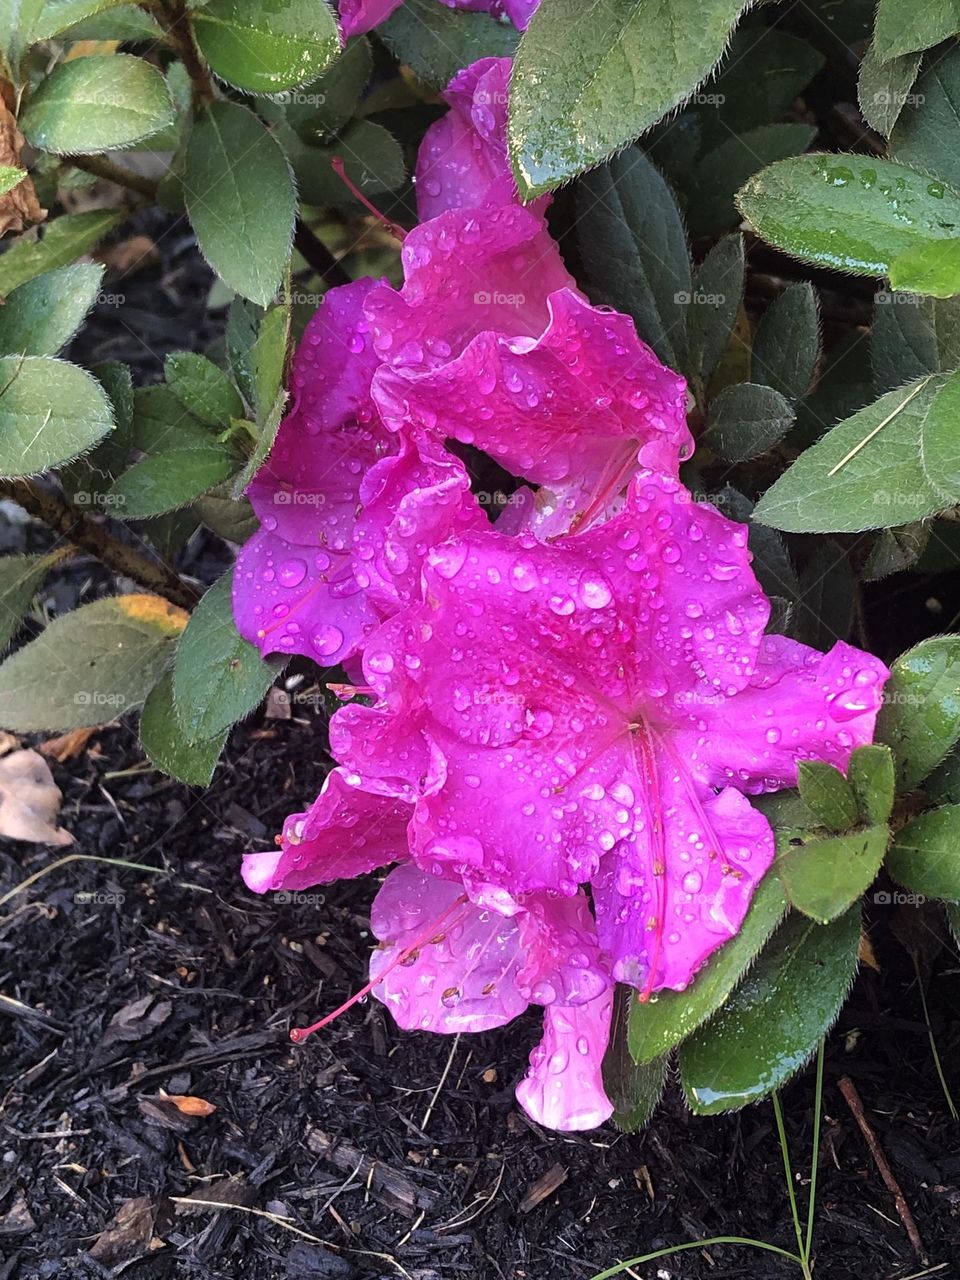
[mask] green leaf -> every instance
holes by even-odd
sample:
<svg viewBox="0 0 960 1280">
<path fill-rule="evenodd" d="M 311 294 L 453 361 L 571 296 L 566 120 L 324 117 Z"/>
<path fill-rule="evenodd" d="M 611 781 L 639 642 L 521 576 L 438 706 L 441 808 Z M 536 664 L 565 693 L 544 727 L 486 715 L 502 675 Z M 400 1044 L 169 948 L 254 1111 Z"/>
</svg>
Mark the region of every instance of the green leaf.
<svg viewBox="0 0 960 1280">
<path fill-rule="evenodd" d="M 248 404 L 256 409 L 256 392 L 254 384 L 253 351 L 263 313 L 261 309 L 244 299 L 235 297 L 231 302 L 228 310 L 225 334 L 225 342 L 227 362 L 232 376 Z"/>
<path fill-rule="evenodd" d="M 943 905 L 948 926 L 956 944 L 960 947 L 960 905 L 949 902 L 944 902 Z"/>
<path fill-rule="evenodd" d="M 124 0 L 44 0 L 38 17 L 33 24 L 30 36 L 32 41 L 46 40 L 56 36 L 83 21 L 121 4 Z"/>
<path fill-rule="evenodd" d="M 877 55 L 875 45 L 871 43 L 861 62 L 858 80 L 858 100 L 863 115 L 867 122 L 884 137 L 889 137 L 908 99 L 920 65 L 920 53 L 912 53 L 884 61 Z M 891 149 L 890 155 L 897 154 Z"/>
<path fill-rule="evenodd" d="M 952 239 L 960 226 L 960 193 L 906 166 L 860 154 L 811 154 L 778 161 L 750 179 L 737 195 L 738 209 L 757 234 L 780 249 L 808 263 L 863 275 L 886 276 L 892 263 L 915 245 Z"/>
<path fill-rule="evenodd" d="M 11 293 L 0 312 L 0 352 L 40 356 L 56 354 L 75 334 L 88 310 L 95 302 L 104 270 L 100 264 L 79 264 L 46 273 L 20 286 Z"/>
<path fill-rule="evenodd" d="M 757 327 L 753 343 L 752 372 L 753 378 L 778 392 L 790 403 L 794 403 L 804 396 L 812 384 L 820 358 L 820 337 L 816 294 L 811 284 L 802 282 L 789 285 L 764 313 Z"/>
<path fill-rule="evenodd" d="M 264 314 L 250 354 L 251 373 L 258 428 L 258 438 L 253 452 L 236 478 L 233 487 L 233 497 L 240 497 L 270 452 L 280 425 L 287 397 L 283 384 L 290 337 L 291 309 L 288 305 L 279 305 Z"/>
<path fill-rule="evenodd" d="M 231 486 L 223 483 L 193 502 L 193 509 L 200 521 L 209 529 L 220 537 L 238 544 L 245 542 L 260 526 L 248 500 L 244 497 L 235 498 L 231 496 Z"/>
<path fill-rule="evenodd" d="M 739 383 L 724 388 L 710 403 L 703 443 L 728 462 L 737 463 L 757 457 L 782 439 L 793 423 L 793 409 L 781 394 L 767 386 L 750 383 Z"/>
<path fill-rule="evenodd" d="M 893 807 L 895 791 L 895 766 L 892 750 L 888 747 L 879 743 L 860 747 L 853 752 L 848 765 L 847 778 L 856 798 L 861 821 L 867 824 L 884 824 L 889 820 Z"/>
<path fill-rule="evenodd" d="M 896 835 L 886 861 L 886 866 L 891 876 L 913 893 L 924 896 L 960 901 L 960 805 L 949 805 L 923 813 L 900 829 Z"/>
<path fill-rule="evenodd" d="M 960 738 L 960 636 L 936 636 L 923 641 L 900 656 L 893 664 L 876 726 L 876 739 L 892 748 L 896 760 L 899 785 L 902 790 L 911 790 L 944 759 Z"/>
<path fill-rule="evenodd" d="M 41 584 L 59 557 L 55 554 L 39 555 L 6 555 L 0 558 L 0 654 L 9 645 Z"/>
<path fill-rule="evenodd" d="M 890 392 L 831 430 L 822 440 L 804 452 L 759 501 L 754 518 L 787 532 L 852 532 L 901 525 L 935 513 L 950 503 L 939 477 L 929 474 L 922 452 L 930 428 L 951 420 L 945 414 L 954 396 L 941 404 L 941 395 L 950 377 L 929 377 Z"/>
<path fill-rule="evenodd" d="M 63 32 L 61 38 L 66 41 L 100 41 L 115 40 L 132 43 L 150 43 L 161 40 L 163 36 L 160 26 L 150 14 L 133 3 L 117 3 L 102 12 L 73 25 Z M 151 147 L 155 149 L 156 143 L 152 140 Z"/>
<path fill-rule="evenodd" d="M 695 274 L 693 292 L 688 301 L 690 308 L 688 323 L 690 354 L 690 373 L 705 387 L 728 343 L 744 290 L 745 268 L 743 241 L 741 235 L 730 235 L 720 240 L 709 252 Z"/>
<path fill-rule="evenodd" d="M 142 59 L 124 54 L 85 56 L 63 64 L 41 83 L 29 100 L 18 122 L 31 145 L 60 155 L 107 151 L 129 146 L 170 125 L 174 117 L 174 108 L 163 76 Z"/>
<path fill-rule="evenodd" d="M 845 640 L 849 637 L 853 622 L 857 585 L 850 559 L 839 545 L 831 539 L 823 542 L 814 552 L 801 574 L 799 595 L 796 605 L 794 637 L 815 648 L 830 649 L 837 640 Z"/>
<path fill-rule="evenodd" d="M 11 477 L 32 475 L 70 460 L 85 452 L 106 435 L 114 427 L 110 404 L 100 385 L 92 376 L 76 366 L 53 358 L 34 356 L 1 356 L 0 361 L 0 475 Z"/>
<path fill-rule="evenodd" d="M 579 247 L 586 271 L 600 301 L 632 316 L 642 339 L 651 345 L 663 362 L 676 368 L 685 349 L 686 302 L 691 292 L 691 263 L 684 226 L 673 193 L 655 165 L 637 148 L 632 148 L 586 176 L 577 188 L 577 230 Z"/>
<path fill-rule="evenodd" d="M 194 34 L 201 51 L 214 72 L 228 83 L 255 94 L 271 94 L 299 85 L 320 75 L 340 52 L 340 42 L 332 11 L 323 0 L 272 0 L 253 3 L 249 0 L 209 0 L 192 11 L 191 17 Z"/>
<path fill-rule="evenodd" d="M 798 598 L 800 591 L 798 579 L 783 539 L 775 530 L 752 522 L 753 502 L 730 485 L 708 499 L 729 518 L 748 525 L 749 548 L 754 558 L 752 568 L 763 590 L 770 596 L 780 596 L 792 602 Z"/>
<path fill-rule="evenodd" d="M 939 57 L 931 60 L 918 81 L 912 94 L 908 92 L 902 112 L 890 137 L 889 154 L 897 161 L 938 177 L 956 186 L 960 186 L 960 70 L 960 51 L 955 45 Z M 919 63 L 919 54 L 897 61 Z"/>
<path fill-rule="evenodd" d="M 831 836 L 797 833 L 793 838 L 781 837 L 783 851 L 777 862 L 777 871 L 792 905 L 821 924 L 834 920 L 859 899 L 878 874 L 889 841 L 889 831 L 885 823 L 864 829 Z"/>
<path fill-rule="evenodd" d="M 359 208 L 358 203 L 332 167 L 333 159 L 342 160 L 347 178 L 367 197 L 398 189 L 406 177 L 403 151 L 396 139 L 381 125 L 365 120 L 358 120 L 349 124 L 329 147 L 308 146 L 290 129 L 279 132 L 295 173 L 301 199 L 310 205 Z"/>
<path fill-rule="evenodd" d="M 798 766 L 798 787 L 801 798 L 822 825 L 833 831 L 842 832 L 853 826 L 858 821 L 858 807 L 852 788 L 840 770 L 825 762 L 813 760 L 802 760 Z"/>
<path fill-rule="evenodd" d="M 928 48 L 960 30 L 960 0 L 927 0 L 922 4 L 915 4 L 910 0 L 878 0 L 874 42 L 878 55 L 885 59 Z"/>
<path fill-rule="evenodd" d="M 232 418 L 241 418 L 244 413 L 243 401 L 227 374 L 210 360 L 196 353 L 182 352 L 169 354 L 165 359 L 164 366 L 167 384 L 180 402 L 194 418 L 207 425 L 223 429 L 228 426 Z"/>
<path fill-rule="evenodd" d="M 945 242 L 933 241 L 918 245 L 893 260 L 889 268 L 890 283 L 894 288 L 939 298 L 950 298 L 960 293 L 960 241 Z"/>
<path fill-rule="evenodd" d="M 206 787 L 210 782 L 227 736 L 227 729 L 203 742 L 188 739 L 174 711 L 172 675 L 166 671 L 147 697 L 140 720 L 140 738 L 142 748 L 153 764 L 164 773 L 190 785 Z"/>
<path fill-rule="evenodd" d="M 437 90 L 445 89 L 450 81 L 460 70 L 485 57 L 511 57 L 516 50 L 518 35 L 511 25 L 498 23 L 486 13 L 454 12 L 432 0 L 407 0 L 383 25 L 377 27 L 377 36 L 398 59 L 409 66 L 420 80 Z"/>
<path fill-rule="evenodd" d="M 372 55 L 369 41 L 361 35 L 350 40 L 341 55 L 322 75 L 299 90 L 289 91 L 281 95 L 279 100 L 284 104 L 286 119 L 304 142 L 314 144 L 343 127 L 353 116 L 361 95 L 369 82 L 372 70 Z"/>
<path fill-rule="evenodd" d="M 132 446 L 146 453 L 156 453 L 174 444 L 178 448 L 207 448 L 213 440 L 211 432 L 191 416 L 169 386 L 157 385 L 138 388 L 134 391 Z"/>
<path fill-rule="evenodd" d="M 664 1091 L 668 1061 L 666 1056 L 640 1064 L 633 1062 L 628 1047 L 628 1019 L 633 992 L 629 987 L 618 985 L 615 992 L 610 1039 L 603 1061 L 602 1071 L 605 1090 L 614 1107 L 613 1119 L 619 1128 L 627 1132 L 634 1132 L 650 1119 Z"/>
<path fill-rule="evenodd" d="M 860 911 L 856 907 L 828 925 L 818 925 L 799 914 L 789 916 L 760 955 L 757 962 L 720 1012 L 688 1040 L 680 1052 L 681 1079 L 688 1102 L 695 1114 L 713 1114 L 741 1107 L 769 1095 L 805 1064 L 835 1020 L 855 976 L 860 930 Z"/>
<path fill-rule="evenodd" d="M 784 124 L 764 124 L 743 134 L 728 137 L 699 161 L 689 178 L 689 194 L 687 214 L 691 235 L 696 239 L 714 235 L 735 225 L 740 218 L 733 198 L 743 184 L 767 164 L 805 151 L 816 135 L 816 128 L 808 125 L 788 123 Z"/>
<path fill-rule="evenodd" d="M 918 561 L 929 541 L 932 527 L 922 521 L 898 528 L 881 530 L 863 568 L 862 575 L 865 582 L 872 582 L 913 567 Z"/>
<path fill-rule="evenodd" d="M 126 214 L 118 210 L 94 210 L 88 212 L 61 216 L 46 226 L 42 238 L 36 240 L 18 239 L 0 257 L 0 297 L 9 295 L 13 290 L 42 273 L 50 271 L 70 263 L 76 258 L 90 251 Z"/>
<path fill-rule="evenodd" d="M 205 258 L 228 285 L 255 302 L 265 306 L 278 292 L 290 251 L 297 200 L 287 162 L 278 143 L 250 110 L 236 103 L 223 101 L 211 104 L 196 120 L 187 145 L 184 180 L 187 210 Z"/>
<path fill-rule="evenodd" d="M 1 164 L 0 169 L 0 196 L 5 195 L 18 186 L 28 176 L 27 171 L 16 166 Z"/>
<path fill-rule="evenodd" d="M 159 515 L 185 507 L 212 488 L 232 475 L 238 465 L 234 455 L 214 440 L 202 446 L 178 445 L 175 436 L 163 450 L 138 461 L 120 476 L 110 489 L 118 515 L 126 519 L 142 519 Z"/>
<path fill-rule="evenodd" d="M 787 905 L 783 887 L 776 875 L 769 874 L 760 881 L 740 931 L 717 950 L 697 972 L 691 984 L 682 992 L 664 989 L 646 1004 L 634 999 L 631 1004 L 629 1020 L 629 1049 L 634 1059 L 641 1064 L 656 1060 L 690 1035 L 722 1006 L 783 918 Z"/>
<path fill-rule="evenodd" d="M 898 291 L 881 290 L 875 295 L 873 323 L 871 334 L 871 361 L 875 390 L 879 395 L 930 373 L 950 372 L 960 364 L 960 300 L 936 300 Z"/>
<path fill-rule="evenodd" d="M 595 0 L 588 23 L 583 21 L 582 0 L 542 0 L 514 58 L 507 143 L 521 194 L 525 200 L 552 189 L 601 162 L 683 102 L 716 65 L 744 5 L 743 0 Z"/>
<path fill-rule="evenodd" d="M 960 753 L 953 751 L 927 776 L 923 783 L 923 792 L 927 799 L 935 805 L 952 804 L 960 804 Z"/>
<path fill-rule="evenodd" d="M 174 637 L 183 629 L 187 614 L 154 595 L 136 594 L 96 600 L 54 620 L 37 639 L 15 653 L 0 666 L 0 724 L 16 732 L 59 731 L 102 723 L 140 705 L 162 672 L 170 656 Z"/>
<path fill-rule="evenodd" d="M 178 646 L 173 675 L 173 690 L 177 716 L 189 738 L 196 740 L 211 738 L 245 716 L 257 706 L 274 680 L 278 665 L 264 662 L 255 647 L 238 635 L 233 616 L 231 601 L 232 573 L 228 572 L 206 593 L 194 612 Z"/>
</svg>

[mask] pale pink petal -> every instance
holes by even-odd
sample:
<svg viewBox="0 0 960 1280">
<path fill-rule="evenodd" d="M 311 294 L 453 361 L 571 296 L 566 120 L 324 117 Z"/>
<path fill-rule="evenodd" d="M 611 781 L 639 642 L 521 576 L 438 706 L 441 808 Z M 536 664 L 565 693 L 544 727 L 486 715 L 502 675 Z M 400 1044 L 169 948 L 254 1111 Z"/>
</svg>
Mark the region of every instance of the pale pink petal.
<svg viewBox="0 0 960 1280">
<path fill-rule="evenodd" d="M 529 1072 L 516 1089 L 518 1101 L 532 1119 L 550 1129 L 568 1131 L 592 1129 L 604 1123 L 613 1114 L 613 1106 L 606 1094 L 602 1077 L 602 1064 L 609 1038 L 614 993 L 610 989 L 589 1003 L 577 1006 L 551 1005 L 545 1009 L 543 1041 L 532 1051 Z"/>
</svg>

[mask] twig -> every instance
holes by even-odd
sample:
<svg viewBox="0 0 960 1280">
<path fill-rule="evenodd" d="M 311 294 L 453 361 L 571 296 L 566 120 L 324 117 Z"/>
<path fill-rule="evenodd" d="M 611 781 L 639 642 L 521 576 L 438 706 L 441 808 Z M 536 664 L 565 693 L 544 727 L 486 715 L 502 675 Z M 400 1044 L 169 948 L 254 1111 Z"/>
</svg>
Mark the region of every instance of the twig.
<svg viewBox="0 0 960 1280">
<path fill-rule="evenodd" d="M 163 562 L 153 561 L 135 549 L 121 542 L 86 513 L 77 511 L 63 496 L 50 489 L 38 486 L 29 479 L 0 481 L 0 495 L 9 497 L 75 546 L 92 554 L 110 569 L 133 580 L 149 591 L 160 595 L 179 608 L 192 609 L 199 600 L 199 593 Z"/>
<path fill-rule="evenodd" d="M 159 9 L 166 22 L 166 29 L 189 76 L 193 89 L 195 102 L 210 103 L 218 96 L 213 81 L 196 45 L 185 0 L 170 0 Z"/>
<path fill-rule="evenodd" d="M 887 1160 L 878 1140 L 866 1117 L 861 1099 L 853 1081 L 846 1076 L 839 1079 L 838 1086 L 863 1135 L 875 1164 L 886 1186 L 893 1196 L 898 1214 L 917 1255 L 926 1264 L 927 1258 L 916 1224 L 909 1206 Z"/>
<path fill-rule="evenodd" d="M 330 251 L 305 223 L 302 219 L 298 219 L 295 226 L 294 244 L 297 250 L 313 270 L 332 286 L 350 283 L 350 277 Z"/>
<path fill-rule="evenodd" d="M 78 169 L 132 191 L 146 198 L 151 204 L 156 202 L 158 185 L 156 181 L 118 164 L 104 156 L 94 155 L 70 155 L 64 158 L 64 162 Z"/>
<path fill-rule="evenodd" d="M 425 1129 L 430 1119 L 440 1094 L 447 1079 L 459 1044 L 460 1033 L 456 1033 L 447 1062 L 421 1122 L 420 1128 Z"/>
</svg>

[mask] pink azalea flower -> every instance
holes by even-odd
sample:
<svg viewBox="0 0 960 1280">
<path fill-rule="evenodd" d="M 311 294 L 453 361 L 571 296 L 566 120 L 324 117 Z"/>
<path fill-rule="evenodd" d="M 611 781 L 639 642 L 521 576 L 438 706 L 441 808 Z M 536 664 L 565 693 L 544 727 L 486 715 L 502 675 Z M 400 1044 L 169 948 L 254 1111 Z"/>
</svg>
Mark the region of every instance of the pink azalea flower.
<svg viewBox="0 0 960 1280">
<path fill-rule="evenodd" d="M 773 859 L 773 833 L 743 793 L 790 785 L 799 759 L 830 759 L 843 766 L 853 748 L 871 740 L 886 668 L 874 658 L 842 644 L 825 656 L 784 639 L 761 640 L 770 607 L 751 572 L 745 529 L 692 500 L 676 481 L 647 472 L 636 479 L 623 512 L 602 526 L 548 546 L 487 531 L 447 542 L 430 553 L 424 575 L 424 604 L 399 615 L 375 634 L 363 657 L 367 681 L 380 697 L 376 708 L 346 707 L 333 717 L 330 740 L 335 754 L 370 785 L 418 796 L 408 834 L 414 858 L 424 870 L 461 879 L 473 900 L 508 910 L 531 894 L 552 891 L 571 895 L 591 880 L 599 940 L 617 977 L 649 993 L 662 987 L 683 988 L 714 949 L 737 932 L 757 883 Z"/>
<path fill-rule="evenodd" d="M 384 21 L 402 4 L 404 0 L 340 0 L 339 9 L 341 30 L 344 38 L 367 32 Z M 519 30 L 524 30 L 538 5 L 540 0 L 440 0 L 450 8 L 486 12 L 495 17 L 507 16 Z"/>
</svg>

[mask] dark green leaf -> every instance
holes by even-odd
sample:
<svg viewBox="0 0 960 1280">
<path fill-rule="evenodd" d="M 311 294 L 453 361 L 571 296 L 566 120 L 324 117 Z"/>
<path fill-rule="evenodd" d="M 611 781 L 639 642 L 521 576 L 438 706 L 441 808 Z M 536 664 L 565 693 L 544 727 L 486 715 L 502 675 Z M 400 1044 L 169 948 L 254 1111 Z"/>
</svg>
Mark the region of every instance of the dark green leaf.
<svg viewBox="0 0 960 1280">
<path fill-rule="evenodd" d="M 316 143 L 345 125 L 353 115 L 360 97 L 369 81 L 372 69 L 372 58 L 369 41 L 361 36 L 350 40 L 341 55 L 321 77 L 297 90 L 288 91 L 281 96 L 287 121 L 306 143 Z"/>
<path fill-rule="evenodd" d="M 605 1090 L 614 1107 L 614 1121 L 621 1130 L 634 1132 L 649 1120 L 661 1097 L 665 1086 L 667 1065 L 667 1056 L 640 1064 L 634 1062 L 629 1052 L 627 1030 L 630 1005 L 633 993 L 631 988 L 618 984 L 615 995 L 610 1040 L 603 1062 L 603 1078 Z"/>
<path fill-rule="evenodd" d="M 960 901 L 960 805 L 949 805 L 920 815 L 898 831 L 885 863 L 892 877 L 913 893 L 924 896 Z"/>
<path fill-rule="evenodd" d="M 796 637 L 813 647 L 826 650 L 831 648 L 837 640 L 847 640 L 852 627 L 854 604 L 857 587 L 850 559 L 834 540 L 828 540 L 819 546 L 805 567 L 801 576 L 799 598 L 797 602 Z"/>
<path fill-rule="evenodd" d="M 483 57 L 510 57 L 515 52 L 518 36 L 511 25 L 498 23 L 486 13 L 454 12 L 433 0 L 406 0 L 388 21 L 377 29 L 377 35 L 400 61 L 409 65 L 418 78 L 435 89 L 444 89 L 457 72 Z"/>
<path fill-rule="evenodd" d="M 960 185 L 960 94 L 960 52 L 955 45 L 942 56 L 931 60 L 916 85 L 914 93 L 907 96 L 901 115 L 891 136 L 889 149 L 891 157 L 902 163 L 936 176 L 954 185 Z M 902 58 L 898 62 L 918 64 L 919 54 Z"/>
<path fill-rule="evenodd" d="M 110 209 L 61 216 L 47 226 L 39 240 L 19 239 L 0 256 L 0 296 L 7 296 L 15 289 L 37 276 L 68 264 L 81 255 L 90 251 L 125 215 L 121 211 Z"/>
<path fill-rule="evenodd" d="M 811 154 L 778 161 L 750 179 L 737 196 L 740 211 L 757 234 L 778 248 L 806 262 L 859 274 L 879 276 L 888 274 L 892 263 L 914 246 L 954 238 L 960 225 L 960 193 L 905 166 L 859 154 Z"/>
<path fill-rule="evenodd" d="M 937 636 L 923 641 L 899 657 L 891 668 L 891 676 L 884 689 L 884 701 L 877 721 L 876 738 L 891 747 L 896 758 L 899 786 L 905 790 L 913 789 L 944 758 L 960 738 L 960 636 Z"/>
<path fill-rule="evenodd" d="M 851 416 L 873 399 L 868 354 L 870 349 L 861 330 L 855 330 L 843 335 L 827 353 L 815 388 L 797 404 L 797 423 L 791 434 L 791 442 L 801 449 L 821 438 L 830 427 Z"/>
<path fill-rule="evenodd" d="M 820 824 L 834 831 L 843 832 L 858 822 L 858 807 L 852 788 L 842 773 L 835 767 L 825 762 L 813 760 L 802 760 L 798 766 L 798 785 L 801 798 Z"/>
<path fill-rule="evenodd" d="M 666 364 L 677 367 L 685 350 L 685 326 L 691 287 L 691 266 L 685 231 L 675 198 L 656 167 L 637 148 L 632 148 L 584 177 L 577 190 L 577 229 L 579 246 L 586 270 L 601 302 L 633 316 L 640 335 Z"/>
<path fill-rule="evenodd" d="M 134 394 L 132 445 L 143 452 L 152 453 L 160 451 L 174 444 L 179 448 L 205 448 L 213 442 L 213 433 L 191 416 L 167 385 L 159 385 L 137 388 Z"/>
<path fill-rule="evenodd" d="M 934 514 L 949 504 L 949 495 L 925 467 L 922 444 L 931 425 L 943 420 L 940 396 L 951 378 L 929 377 L 890 392 L 831 430 L 823 439 L 805 452 L 759 501 L 755 515 L 758 520 L 789 532 L 858 532 L 867 529 L 897 526 Z"/>
<path fill-rule="evenodd" d="M 163 76 L 142 59 L 126 54 L 84 56 L 61 65 L 45 80 L 28 100 L 19 123 L 27 138 L 35 147 L 59 154 L 98 152 L 126 147 L 156 133 L 170 124 L 174 116 L 174 108 Z"/>
<path fill-rule="evenodd" d="M 916 4 L 909 0 L 878 0 L 874 42 L 878 55 L 885 59 L 928 48 L 960 30 L 960 0 L 927 0 L 922 4 Z"/>
<path fill-rule="evenodd" d="M 692 293 L 688 301 L 690 308 L 688 323 L 690 354 L 689 373 L 705 387 L 729 341 L 743 293 L 745 269 L 743 241 L 741 235 L 730 235 L 720 240 L 710 251 L 695 274 Z"/>
<path fill-rule="evenodd" d="M 698 971 L 690 985 L 682 992 L 664 989 L 648 1003 L 632 1000 L 629 1022 L 629 1049 L 638 1064 L 656 1060 L 690 1035 L 722 1006 L 785 915 L 787 904 L 782 884 L 774 874 L 769 874 L 761 880 L 740 931 L 716 951 Z"/>
<path fill-rule="evenodd" d="M 248 404 L 256 409 L 256 392 L 254 384 L 253 352 L 263 311 L 243 298 L 233 298 L 228 311 L 225 338 L 227 361 L 233 378 Z"/>
<path fill-rule="evenodd" d="M 875 390 L 878 395 L 916 380 L 929 373 L 949 372 L 960 364 L 960 300 L 935 300 L 910 293 L 882 290 L 875 295 L 873 324 L 871 332 L 871 360 Z"/>
<path fill-rule="evenodd" d="M 953 751 L 923 781 L 923 792 L 927 799 L 935 805 L 952 804 L 960 804 L 960 753 Z"/>
<path fill-rule="evenodd" d="M 341 50 L 333 12 L 323 0 L 261 0 L 260 4 L 245 0 L 208 0 L 191 12 L 192 26 L 202 53 L 215 73 L 229 83 L 252 93 L 271 94 L 299 85 L 320 75 Z"/>
<path fill-rule="evenodd" d="M 764 124 L 743 134 L 729 136 L 699 162 L 690 176 L 687 214 L 691 235 L 696 239 L 714 235 L 735 225 L 740 218 L 733 198 L 743 184 L 767 164 L 805 151 L 816 135 L 816 128 L 807 124 Z"/>
<path fill-rule="evenodd" d="M 768 387 L 752 383 L 738 383 L 724 388 L 710 403 L 703 443 L 725 460 L 734 463 L 746 461 L 762 454 L 784 437 L 793 422 L 793 409 L 780 393 Z"/>
<path fill-rule="evenodd" d="M 205 786 L 209 784 L 227 736 L 226 728 L 210 739 L 198 742 L 188 739 L 174 711 L 172 677 L 167 671 L 147 696 L 141 717 L 140 726 L 141 746 L 153 764 L 163 772 L 189 785 Z"/>
<path fill-rule="evenodd" d="M 187 209 L 203 254 L 224 281 L 242 295 L 266 306 L 278 292 L 289 255 L 292 239 L 296 200 L 288 163 L 278 143 L 250 110 L 236 103 L 223 101 L 211 104 L 196 120 L 187 145 L 184 180 Z"/>
<path fill-rule="evenodd" d="M 847 778 L 856 798 L 861 820 L 867 824 L 883 824 L 888 821 L 893 808 L 895 788 L 895 765 L 891 749 L 885 745 L 873 744 L 860 747 L 852 753 L 848 767 Z"/>
<path fill-rule="evenodd" d="M 212 488 L 232 475 L 238 464 L 234 455 L 213 439 L 203 446 L 178 445 L 175 434 L 163 449 L 137 462 L 119 477 L 110 490 L 118 514 L 125 519 L 143 519 L 185 507 Z"/>
<path fill-rule="evenodd" d="M 173 640 L 187 621 L 185 612 L 152 595 L 129 595 L 97 600 L 52 621 L 43 634 L 0 665 L 0 725 L 15 731 L 64 730 L 102 723 L 140 705 L 162 672 L 170 656 Z"/>
<path fill-rule="evenodd" d="M 310 205 L 360 207 L 332 166 L 333 159 L 342 160 L 347 177 L 367 197 L 398 189 L 405 179 L 406 173 L 402 149 L 396 139 L 381 125 L 365 120 L 357 120 L 348 125 L 330 146 L 317 147 L 304 144 L 290 128 L 280 134 L 296 176 L 301 199 Z"/>
<path fill-rule="evenodd" d="M 864 117 L 870 125 L 885 137 L 889 137 L 908 99 L 919 68 L 920 53 L 909 54 L 883 61 L 876 53 L 875 46 L 871 43 L 861 63 L 858 81 L 858 100 Z"/>
<path fill-rule="evenodd" d="M 183 352 L 167 355 L 164 366 L 167 385 L 183 406 L 197 420 L 210 426 L 225 429 L 233 418 L 243 417 L 244 407 L 242 399 L 226 373 L 206 357 L 195 353 Z"/>
<path fill-rule="evenodd" d="M 863 580 L 869 582 L 876 581 L 895 573 L 901 572 L 915 565 L 928 543 L 931 531 L 930 524 L 919 522 L 897 528 L 881 530 L 872 548 L 863 569 Z"/>
<path fill-rule="evenodd" d="M 243 497 L 235 498 L 231 496 L 231 485 L 219 485 L 193 503 L 193 510 L 204 525 L 222 538 L 239 544 L 244 542 L 259 528 L 259 523 L 247 499 Z"/>
<path fill-rule="evenodd" d="M 57 555 L 6 555 L 0 558 L 0 654 L 4 651 L 14 636 L 35 595 L 44 579 L 57 560 Z"/>
<path fill-rule="evenodd" d="M 46 273 L 20 286 L 10 294 L 0 312 L 0 353 L 20 354 L 41 356 L 54 355 L 71 339 L 96 299 L 104 268 L 98 264 L 79 264 Z"/>
<path fill-rule="evenodd" d="M 774 389 L 792 404 L 798 401 L 809 389 L 815 375 L 820 356 L 820 343 L 817 299 L 812 284 L 803 282 L 790 285 L 766 310 L 757 327 L 753 345 L 752 374 L 754 380 Z"/>
<path fill-rule="evenodd" d="M 13 477 L 31 475 L 71 460 L 89 449 L 112 429 L 113 421 L 109 402 L 98 382 L 88 373 L 74 365 L 53 358 L 32 356 L 2 356 L 0 360 L 0 475 Z"/>
<path fill-rule="evenodd" d="M 682 1083 L 691 1109 L 698 1114 L 712 1114 L 737 1108 L 769 1095 L 805 1064 L 835 1020 L 855 976 L 860 930 L 860 911 L 856 907 L 828 925 L 819 925 L 796 913 L 785 921 L 724 1007 L 682 1047 L 680 1057 Z"/>
<path fill-rule="evenodd" d="M 595 0 L 588 23 L 583 21 L 582 0 L 542 0 L 514 59 L 508 132 L 509 151 L 522 196 L 526 199 L 555 187 L 602 162 L 684 101 L 715 66 L 745 4 L 737 0 Z"/>
<path fill-rule="evenodd" d="M 194 612 L 178 646 L 173 675 L 173 690 L 177 716 L 191 741 L 212 738 L 249 713 L 260 703 L 273 681 L 278 667 L 264 662 L 256 649 L 238 634 L 233 616 L 231 601 L 232 573 L 228 573 L 207 592 Z"/>
<path fill-rule="evenodd" d="M 840 835 L 797 835 L 792 839 L 785 838 L 781 840 L 782 851 L 777 863 L 777 871 L 792 905 L 821 924 L 834 920 L 859 899 L 876 877 L 882 863 L 889 838 L 889 831 L 885 823 Z"/>
</svg>

